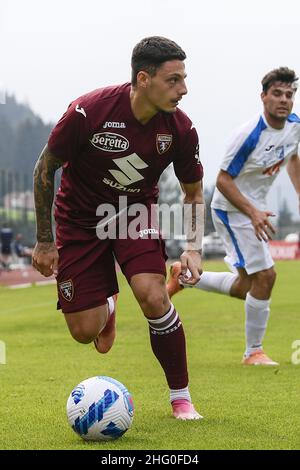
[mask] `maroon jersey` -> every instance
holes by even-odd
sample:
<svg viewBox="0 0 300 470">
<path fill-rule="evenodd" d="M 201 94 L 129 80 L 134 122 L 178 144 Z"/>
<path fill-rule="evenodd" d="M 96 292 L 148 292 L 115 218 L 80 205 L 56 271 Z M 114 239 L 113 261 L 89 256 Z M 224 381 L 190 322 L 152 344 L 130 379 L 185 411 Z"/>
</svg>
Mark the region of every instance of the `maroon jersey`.
<svg viewBox="0 0 300 470">
<path fill-rule="evenodd" d="M 74 101 L 52 131 L 48 143 L 51 152 L 64 162 L 61 185 L 56 196 L 56 220 L 77 223 L 84 226 L 91 226 L 97 221 L 96 210 L 100 203 L 111 203 L 117 206 L 119 196 L 127 196 L 129 204 L 137 202 L 145 202 L 156 199 L 158 192 L 157 184 L 162 171 L 173 161 L 176 177 L 183 183 L 194 183 L 202 178 L 203 172 L 198 153 L 198 135 L 189 118 L 179 109 L 173 114 L 159 112 L 144 126 L 133 115 L 130 102 L 130 83 L 98 89 L 83 96 Z"/>
</svg>

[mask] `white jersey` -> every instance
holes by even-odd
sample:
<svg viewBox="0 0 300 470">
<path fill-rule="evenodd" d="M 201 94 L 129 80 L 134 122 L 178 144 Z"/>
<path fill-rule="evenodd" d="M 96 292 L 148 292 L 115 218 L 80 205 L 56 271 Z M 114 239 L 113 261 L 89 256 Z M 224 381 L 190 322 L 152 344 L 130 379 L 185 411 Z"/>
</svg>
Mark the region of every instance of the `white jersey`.
<svg viewBox="0 0 300 470">
<path fill-rule="evenodd" d="M 236 130 L 231 138 L 220 168 L 230 174 L 234 179 L 235 184 L 243 195 L 257 208 L 261 210 L 266 210 L 266 196 L 272 184 L 282 167 L 284 167 L 292 155 L 297 154 L 300 137 L 300 118 L 295 114 L 291 114 L 288 118 L 283 129 L 278 130 L 270 127 L 263 115 L 259 115 Z M 238 209 L 230 203 L 220 191 L 216 188 L 213 197 L 211 207 L 215 209 L 220 209 L 226 211 L 238 211 Z"/>
</svg>

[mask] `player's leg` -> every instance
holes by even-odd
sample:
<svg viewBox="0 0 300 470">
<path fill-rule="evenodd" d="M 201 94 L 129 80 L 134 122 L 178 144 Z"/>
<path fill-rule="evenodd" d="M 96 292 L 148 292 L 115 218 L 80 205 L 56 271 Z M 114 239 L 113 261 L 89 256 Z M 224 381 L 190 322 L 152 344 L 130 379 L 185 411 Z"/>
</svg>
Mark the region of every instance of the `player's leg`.
<svg viewBox="0 0 300 470">
<path fill-rule="evenodd" d="M 103 353 L 107 353 L 111 348 L 114 342 L 116 334 L 115 329 L 116 304 L 117 298 L 117 294 L 107 298 L 105 304 L 93 308 L 80 311 L 65 313 L 64 311 L 64 315 L 67 325 L 72 336 L 75 340 L 81 343 L 89 343 L 93 341 L 98 352 Z"/>
<path fill-rule="evenodd" d="M 279 364 L 268 357 L 263 350 L 262 345 L 263 340 L 267 326 L 268 320 L 270 313 L 270 300 L 272 289 L 275 283 L 276 275 L 274 268 L 272 267 L 253 274 L 251 288 L 247 295 L 245 305 L 246 320 L 245 324 L 246 348 L 243 360 L 243 363 L 247 365 L 277 365 Z"/>
<path fill-rule="evenodd" d="M 95 348 L 101 353 L 107 353 L 111 348 L 114 342 L 116 334 L 116 309 L 117 299 L 118 295 L 116 294 L 107 299 L 107 319 L 105 324 L 103 328 L 99 332 L 97 336 L 94 340 Z"/>
<path fill-rule="evenodd" d="M 81 343 L 89 343 L 93 341 L 98 352 L 103 353 L 107 353 L 111 348 L 114 342 L 116 334 L 115 329 L 116 304 L 117 298 L 117 294 L 116 294 L 108 298 L 105 304 L 89 309 L 74 312 L 64 313 L 64 315 L 67 325 L 72 336 L 75 340 Z"/>
<path fill-rule="evenodd" d="M 165 283 L 165 260 L 162 242 L 158 240 L 139 240 L 132 241 L 121 241 L 115 250 L 118 261 L 149 324 L 150 341 L 153 352 L 163 368 L 170 390 L 170 400 L 172 404 L 173 414 L 178 419 L 198 419 L 202 416 L 197 413 L 192 404 L 188 386 L 188 377 L 185 338 L 183 327 L 177 311 L 169 301 Z"/>
<path fill-rule="evenodd" d="M 115 337 L 115 301 L 116 295 L 107 299 L 107 303 L 98 307 L 78 312 L 66 313 L 64 314 L 67 325 L 72 336 L 75 340 L 81 343 L 89 343 L 94 341 L 96 349 L 101 353 L 107 353 L 112 347 Z"/>
<path fill-rule="evenodd" d="M 249 276 L 245 269 L 241 268 L 237 268 L 238 275 L 232 284 L 229 293 L 230 296 L 244 300 L 246 299 L 246 296 L 249 291 L 251 287 L 251 276 Z"/>
<path fill-rule="evenodd" d="M 175 294 L 185 288 L 194 288 L 209 292 L 219 293 L 242 299 L 246 299 L 246 295 L 250 288 L 251 282 L 248 274 L 244 269 L 244 263 L 242 254 L 238 246 L 234 235 L 228 221 L 228 214 L 223 211 L 216 211 L 212 210 L 212 216 L 215 228 L 223 243 L 226 250 L 226 256 L 224 260 L 232 272 L 210 272 L 204 270 L 198 283 L 193 286 L 184 283 L 179 280 L 179 276 L 181 273 L 181 262 L 173 263 L 170 268 L 170 275 L 167 284 L 167 288 L 170 298 Z"/>
<path fill-rule="evenodd" d="M 95 340 L 100 331 L 101 331 L 105 328 L 108 316 L 108 310 L 106 302 L 105 304 L 94 308 L 88 309 L 81 311 L 68 313 L 64 313 L 64 315 L 67 325 L 72 336 L 75 340 L 81 343 L 89 343 Z"/>
<path fill-rule="evenodd" d="M 239 244 L 236 235 L 231 226 L 232 220 L 235 224 L 234 228 L 242 239 L 244 231 L 243 223 L 245 224 L 244 218 L 241 222 L 239 213 L 228 213 L 224 211 L 212 209 L 212 217 L 215 228 L 223 243 L 226 253 L 224 260 L 231 272 L 206 272 L 205 270 L 196 286 L 200 289 L 211 292 L 215 292 L 242 299 L 245 299 L 251 285 L 251 280 L 249 275 L 244 268 L 245 264 L 241 247 L 243 248 L 243 243 L 247 243 L 247 239 Z M 235 217 L 239 219 L 235 222 Z"/>
<path fill-rule="evenodd" d="M 273 267 L 274 263 L 271 256 L 267 243 L 258 240 L 255 235 L 254 229 L 249 218 L 243 214 L 234 212 L 225 212 L 219 210 L 215 212 L 215 225 L 219 227 L 222 223 L 224 227 L 222 240 L 226 240 L 226 250 L 228 257 L 239 272 L 239 280 L 232 286 L 231 294 L 245 294 L 244 288 L 250 283 L 250 288 L 246 294 L 245 303 L 245 311 L 246 317 L 245 322 L 246 344 L 246 349 L 243 360 L 243 364 L 253 364 L 276 365 L 276 363 L 266 356 L 262 349 L 262 341 L 267 325 L 269 314 L 270 295 L 275 281 L 275 273 Z M 235 293 L 234 289 L 240 289 Z"/>
<path fill-rule="evenodd" d="M 201 275 L 201 277 L 197 284 L 193 286 L 186 284 L 179 279 L 181 272 L 181 262 L 174 262 L 170 268 L 170 273 L 167 284 L 167 290 L 170 297 L 181 291 L 185 288 L 194 288 L 209 292 L 219 293 L 232 296 L 237 298 L 244 299 L 250 287 L 251 282 L 248 275 L 244 270 L 239 268 L 236 273 L 226 272 L 214 272 L 204 271 Z"/>
<path fill-rule="evenodd" d="M 149 324 L 150 339 L 153 352 L 160 363 L 165 373 L 170 390 L 170 400 L 172 404 L 174 416 L 183 419 L 197 419 L 200 417 L 193 407 L 188 387 L 188 377 L 186 353 L 185 339 L 183 327 L 178 314 L 175 308 L 169 301 L 165 285 L 165 278 L 163 275 L 150 273 L 140 273 L 132 276 L 130 284 L 136 298 Z"/>
<path fill-rule="evenodd" d="M 99 240 L 94 234 L 78 229 L 69 233 L 67 228 L 59 226 L 58 236 L 59 258 L 57 282 L 59 299 L 58 306 L 63 311 L 68 327 L 73 338 L 82 343 L 87 343 L 94 341 L 97 350 L 102 353 L 107 352 L 112 346 L 115 336 L 115 295 L 118 290 L 114 259 L 109 241 Z"/>
</svg>

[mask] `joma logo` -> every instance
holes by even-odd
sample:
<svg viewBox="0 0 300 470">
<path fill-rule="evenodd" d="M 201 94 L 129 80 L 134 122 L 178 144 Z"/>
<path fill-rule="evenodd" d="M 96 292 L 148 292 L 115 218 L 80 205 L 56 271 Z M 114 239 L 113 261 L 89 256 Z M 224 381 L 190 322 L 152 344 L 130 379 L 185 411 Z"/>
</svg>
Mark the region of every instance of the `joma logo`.
<svg viewBox="0 0 300 470">
<path fill-rule="evenodd" d="M 103 151 L 110 152 L 119 152 L 126 151 L 129 146 L 129 142 L 124 136 L 113 133 L 106 132 L 102 133 L 98 133 L 94 134 L 91 140 L 92 145 L 99 149 Z"/>
<path fill-rule="evenodd" d="M 106 121 L 103 126 L 103 128 L 126 128 L 126 126 L 124 122 L 110 122 Z"/>
</svg>

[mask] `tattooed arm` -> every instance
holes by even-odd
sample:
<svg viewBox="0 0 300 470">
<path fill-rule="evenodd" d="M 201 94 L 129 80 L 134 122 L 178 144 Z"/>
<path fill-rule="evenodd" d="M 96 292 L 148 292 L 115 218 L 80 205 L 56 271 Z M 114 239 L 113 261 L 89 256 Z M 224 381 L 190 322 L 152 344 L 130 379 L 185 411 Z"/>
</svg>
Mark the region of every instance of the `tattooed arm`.
<svg viewBox="0 0 300 470">
<path fill-rule="evenodd" d="M 202 262 L 201 258 L 202 252 L 202 240 L 204 232 L 205 214 L 205 206 L 204 202 L 202 180 L 191 184 L 180 184 L 184 192 L 184 228 L 187 241 L 185 249 L 180 258 L 181 262 L 181 279 L 184 283 L 192 285 L 196 284 L 199 280 L 202 273 Z M 189 269 L 191 275 L 187 274 Z"/>
<path fill-rule="evenodd" d="M 62 166 L 62 162 L 53 156 L 46 145 L 41 154 L 35 166 L 34 173 L 34 190 L 35 208 L 37 228 L 37 242 L 33 251 L 32 258 L 32 264 L 37 270 L 47 277 L 57 273 L 58 253 L 54 241 L 52 230 L 52 217 L 51 217 L 54 194 L 54 176 L 57 169 Z"/>
</svg>

